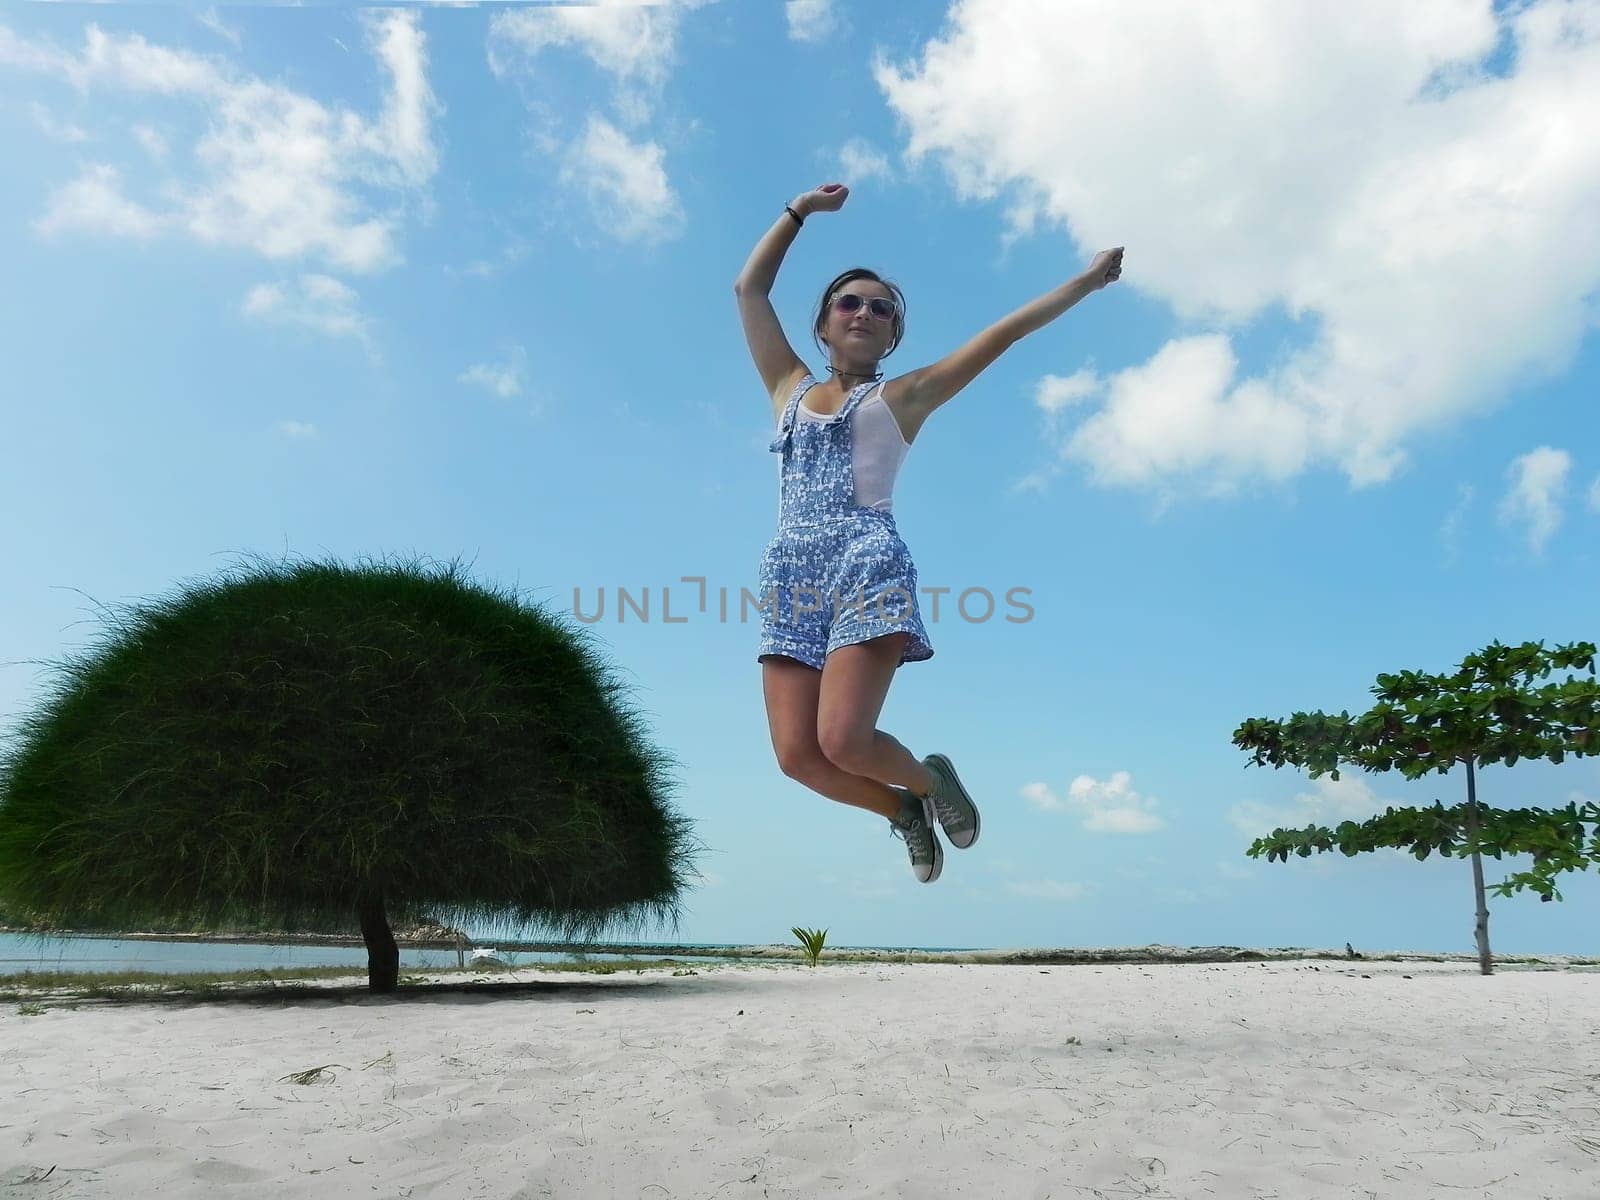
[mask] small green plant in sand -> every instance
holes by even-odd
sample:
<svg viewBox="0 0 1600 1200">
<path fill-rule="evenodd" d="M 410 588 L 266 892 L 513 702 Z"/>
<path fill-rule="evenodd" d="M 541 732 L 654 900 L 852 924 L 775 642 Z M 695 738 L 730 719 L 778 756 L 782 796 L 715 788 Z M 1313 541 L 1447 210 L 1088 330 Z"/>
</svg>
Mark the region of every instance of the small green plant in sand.
<svg viewBox="0 0 1600 1200">
<path fill-rule="evenodd" d="M 32 1002 L 20 1004 L 18 1008 L 18 1014 L 22 1016 L 35 1016 L 44 1014 L 46 1010 L 45 1006 L 41 1004 Z"/>
<path fill-rule="evenodd" d="M 791 931 L 800 943 L 802 949 L 807 957 L 808 965 L 814 968 L 817 964 L 823 951 L 827 930 L 808 929 L 801 927 L 793 927 Z"/>
</svg>

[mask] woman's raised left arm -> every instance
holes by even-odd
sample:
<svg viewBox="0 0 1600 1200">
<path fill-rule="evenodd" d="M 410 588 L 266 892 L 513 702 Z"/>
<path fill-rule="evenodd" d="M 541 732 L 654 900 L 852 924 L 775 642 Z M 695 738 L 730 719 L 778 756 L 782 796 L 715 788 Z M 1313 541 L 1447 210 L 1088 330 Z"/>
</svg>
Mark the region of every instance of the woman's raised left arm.
<svg viewBox="0 0 1600 1200">
<path fill-rule="evenodd" d="M 895 407 L 907 416 L 913 432 L 937 408 L 958 393 L 1019 339 L 1050 323 L 1090 293 L 1100 290 L 1120 278 L 1123 247 L 1100 252 L 1082 274 L 1007 315 L 943 358 L 892 381 L 892 393 L 896 398 Z"/>
</svg>

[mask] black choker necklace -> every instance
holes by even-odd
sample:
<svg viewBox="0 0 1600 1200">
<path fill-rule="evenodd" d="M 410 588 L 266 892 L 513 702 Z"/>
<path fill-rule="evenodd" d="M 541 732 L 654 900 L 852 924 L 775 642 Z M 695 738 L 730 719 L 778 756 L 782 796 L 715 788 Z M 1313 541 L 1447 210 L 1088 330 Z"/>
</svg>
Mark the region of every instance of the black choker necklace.
<svg viewBox="0 0 1600 1200">
<path fill-rule="evenodd" d="M 828 369 L 830 373 L 845 377 L 851 377 L 860 378 L 867 381 L 876 381 L 882 378 L 882 373 L 867 374 L 841 371 L 830 364 Z"/>
</svg>

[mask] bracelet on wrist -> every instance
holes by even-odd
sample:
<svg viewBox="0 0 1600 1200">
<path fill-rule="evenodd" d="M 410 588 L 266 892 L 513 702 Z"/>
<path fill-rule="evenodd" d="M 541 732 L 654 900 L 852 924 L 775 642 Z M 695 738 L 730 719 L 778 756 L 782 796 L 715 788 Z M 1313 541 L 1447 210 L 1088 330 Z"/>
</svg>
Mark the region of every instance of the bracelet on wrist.
<svg viewBox="0 0 1600 1200">
<path fill-rule="evenodd" d="M 791 206 L 786 204 L 783 210 L 796 221 L 797 226 L 803 227 L 804 220 L 798 212 Z"/>
</svg>

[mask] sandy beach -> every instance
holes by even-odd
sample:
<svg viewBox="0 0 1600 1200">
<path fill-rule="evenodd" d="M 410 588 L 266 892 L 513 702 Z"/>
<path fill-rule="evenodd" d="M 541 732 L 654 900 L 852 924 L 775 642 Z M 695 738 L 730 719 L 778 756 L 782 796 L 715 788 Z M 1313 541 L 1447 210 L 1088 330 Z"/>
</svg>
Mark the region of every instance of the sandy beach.
<svg viewBox="0 0 1600 1200">
<path fill-rule="evenodd" d="M 1063 966 L 770 964 L 589 976 L 518 971 L 516 979 L 548 982 L 528 991 L 372 998 L 356 990 L 267 1000 L 86 1002 L 27 1015 L 13 1002 L 0 1014 L 0 1188 L 26 1196 L 451 1197 L 1318 1197 L 1576 1199 L 1600 1193 L 1600 972 L 1504 970 L 1486 979 L 1465 963 L 1285 963 Z M 331 1064 L 313 1083 L 283 1077 Z"/>
</svg>

